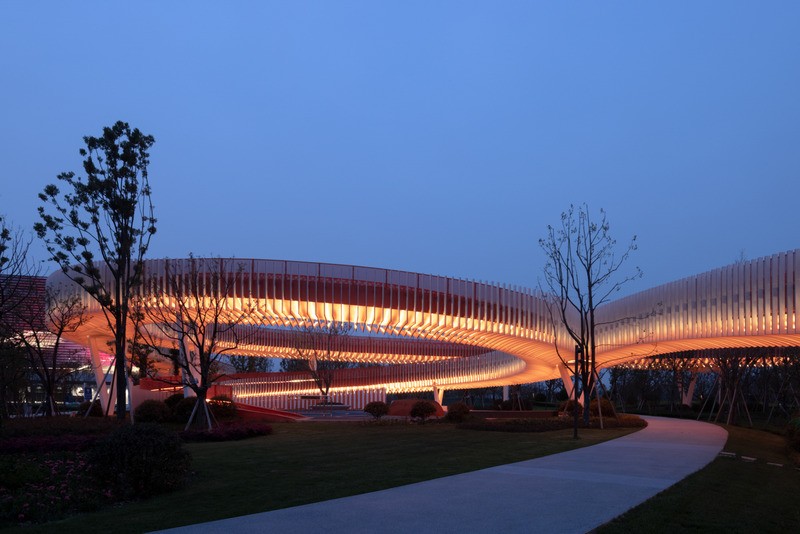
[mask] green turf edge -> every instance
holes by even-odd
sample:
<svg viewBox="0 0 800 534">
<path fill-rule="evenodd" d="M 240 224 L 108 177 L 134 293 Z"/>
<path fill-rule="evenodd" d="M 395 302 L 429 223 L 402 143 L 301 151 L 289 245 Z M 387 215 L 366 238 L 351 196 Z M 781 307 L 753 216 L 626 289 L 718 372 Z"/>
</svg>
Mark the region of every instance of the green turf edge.
<svg viewBox="0 0 800 534">
<path fill-rule="evenodd" d="M 303 423 L 275 425 L 275 435 L 236 442 L 191 444 L 187 447 L 194 457 L 192 480 L 186 487 L 176 492 L 43 524 L 9 528 L 7 532 L 40 532 L 79 533 L 107 531 L 118 533 L 143 532 L 277 509 L 367 492 L 529 459 L 592 445 L 628 434 L 636 429 L 581 430 L 581 440 L 573 440 L 571 430 L 536 433 L 481 432 L 456 429 L 450 424 L 374 426 L 357 424 Z"/>
<path fill-rule="evenodd" d="M 792 464 L 788 456 L 784 437 L 759 430 L 730 426 L 724 426 L 729 434 L 724 451 L 736 453 L 736 458 L 719 457 L 704 468 L 596 530 L 600 534 L 640 532 L 742 532 L 777 533 L 800 532 L 800 472 Z M 742 456 L 757 459 L 751 462 L 742 460 Z M 779 467 L 770 463 L 784 465 Z"/>
</svg>

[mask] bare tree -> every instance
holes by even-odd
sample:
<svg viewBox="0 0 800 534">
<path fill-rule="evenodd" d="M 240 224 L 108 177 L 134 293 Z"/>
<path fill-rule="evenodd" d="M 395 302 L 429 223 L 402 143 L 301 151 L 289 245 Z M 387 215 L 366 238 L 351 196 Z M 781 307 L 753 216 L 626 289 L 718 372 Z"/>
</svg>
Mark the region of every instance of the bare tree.
<svg viewBox="0 0 800 534">
<path fill-rule="evenodd" d="M 141 281 L 142 261 L 156 228 L 148 176 L 149 150 L 155 139 L 121 121 L 103 129 L 102 137 L 84 137 L 85 148 L 80 149 L 86 180 L 70 172 L 61 173 L 57 178 L 69 189 L 63 193 L 56 184 L 47 185 L 39 196 L 44 205 L 38 208 L 41 221 L 34 226 L 37 235 L 43 239 L 52 258 L 67 276 L 78 284 L 98 302 L 104 312 L 107 323 L 114 336 L 114 347 L 118 419 L 124 419 L 126 410 L 126 336 L 129 301 Z M 104 279 L 104 267 L 111 276 L 110 282 Z"/>
<path fill-rule="evenodd" d="M 246 341 L 252 331 L 242 326 L 249 321 L 249 312 L 229 306 L 228 297 L 241 282 L 243 271 L 240 267 L 229 270 L 222 259 L 202 259 L 191 257 L 187 262 L 188 268 L 176 267 L 168 262 L 163 279 L 153 278 L 146 280 L 145 293 L 148 302 L 140 330 L 143 342 L 182 371 L 186 385 L 196 394 L 197 402 L 186 426 L 187 429 L 196 423 L 209 429 L 213 427 L 213 416 L 208 408 L 206 401 L 208 390 L 216 379 L 214 371 L 219 361 L 236 352 L 242 342 Z"/>
<path fill-rule="evenodd" d="M 28 253 L 31 239 L 20 230 L 14 227 L 0 214 L 0 410 L 0 425 L 5 417 L 10 416 L 9 403 L 14 402 L 19 403 L 24 395 L 23 391 L 28 383 L 28 371 L 23 349 L 16 334 L 17 328 L 17 318 L 26 311 L 36 290 L 32 281 L 37 273 L 35 267 L 30 260 Z"/>
<path fill-rule="evenodd" d="M 30 280 L 39 273 L 30 260 L 28 254 L 31 238 L 25 235 L 21 230 L 13 228 L 0 214 L 0 325 L 7 325 L 15 320 L 26 306 L 36 289 Z"/>
<path fill-rule="evenodd" d="M 13 415 L 22 415 L 20 408 L 26 399 L 26 394 L 30 385 L 30 372 L 25 351 L 13 337 L 5 334 L 0 330 L 0 428 L 3 421 Z"/>
<path fill-rule="evenodd" d="M 80 369 L 88 364 L 84 350 L 77 348 L 65 348 L 63 335 L 77 331 L 87 320 L 86 309 L 79 296 L 74 295 L 65 297 L 59 295 L 57 291 L 46 289 L 44 295 L 36 299 L 26 314 L 20 314 L 16 322 L 17 328 L 15 333 L 26 353 L 30 370 L 37 376 L 45 394 L 44 413 L 48 417 L 57 414 L 58 410 L 55 401 L 55 394 L 57 386 Z"/>
<path fill-rule="evenodd" d="M 296 370 L 302 370 L 308 373 L 314 381 L 326 401 L 331 387 L 334 382 L 337 370 L 349 368 L 351 364 L 341 359 L 341 355 L 345 350 L 345 344 L 351 328 L 351 324 L 335 321 L 322 321 L 318 322 L 309 322 L 295 336 Z"/>
<path fill-rule="evenodd" d="M 773 356 L 769 357 L 762 370 L 763 377 L 761 381 L 762 385 L 761 392 L 763 396 L 763 407 L 765 412 L 769 407 L 769 414 L 767 418 L 767 425 L 777 411 L 781 416 L 789 418 L 794 412 L 800 412 L 800 347 L 790 347 L 777 350 Z"/>
<path fill-rule="evenodd" d="M 631 403 L 636 411 L 648 411 L 652 413 L 666 402 L 671 412 L 675 409 L 676 404 L 681 405 L 684 396 L 690 399 L 691 384 L 697 375 L 693 359 L 690 353 L 672 353 L 674 354 L 661 355 L 656 358 L 650 357 L 618 365 L 609 369 L 609 382 L 616 402 L 624 411 Z"/>
<path fill-rule="evenodd" d="M 752 427 L 752 421 L 745 396 L 747 379 L 750 373 L 760 361 L 769 356 L 776 349 L 760 347 L 756 348 L 722 349 L 703 351 L 698 353 L 709 358 L 718 377 L 718 384 L 720 391 L 719 397 L 720 401 L 715 421 L 719 421 L 720 416 L 724 413 L 726 414 L 725 424 L 736 423 L 739 413 L 743 408 Z"/>
<path fill-rule="evenodd" d="M 635 267 L 633 274 L 621 275 L 620 270 L 632 252 L 637 249 L 635 235 L 620 254 L 617 250 L 617 241 L 610 236 L 610 227 L 604 209 L 599 211 L 599 221 L 593 218 L 587 205 L 583 204 L 577 208 L 571 205 L 568 211 L 562 213 L 560 226 L 548 226 L 548 234 L 539 243 L 547 257 L 544 273 L 545 288 L 549 296 L 548 305 L 555 329 L 558 333 L 558 324 L 563 325 L 568 337 L 575 344 L 575 356 L 558 353 L 563 363 L 575 369 L 575 399 L 581 389 L 584 400 L 584 421 L 588 424 L 590 413 L 590 397 L 597 377 L 596 355 L 597 345 L 596 330 L 599 325 L 596 316 L 596 310 L 605 303 L 628 282 L 641 277 L 641 271 Z M 557 351 L 560 340 L 556 339 Z"/>
</svg>

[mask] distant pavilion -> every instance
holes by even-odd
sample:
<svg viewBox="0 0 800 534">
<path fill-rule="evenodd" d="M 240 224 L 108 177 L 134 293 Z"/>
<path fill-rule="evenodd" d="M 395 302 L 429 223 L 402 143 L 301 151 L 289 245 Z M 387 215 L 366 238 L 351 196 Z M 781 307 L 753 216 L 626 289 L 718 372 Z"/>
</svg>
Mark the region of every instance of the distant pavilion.
<svg viewBox="0 0 800 534">
<path fill-rule="evenodd" d="M 236 274 L 236 281 L 223 296 L 231 316 L 244 317 L 241 327 L 249 330 L 245 342 L 236 348 L 236 354 L 277 358 L 297 358 L 294 337 L 307 324 L 345 323 L 352 328 L 331 358 L 374 365 L 341 370 L 330 392 L 332 398 L 358 409 L 371 400 L 384 400 L 387 394 L 432 391 L 440 401 L 444 390 L 520 384 L 562 377 L 569 384 L 573 345 L 561 326 L 553 326 L 544 296 L 534 290 L 514 286 L 377 268 L 321 263 L 252 259 L 206 259 L 201 262 L 205 269 Z M 797 311 L 800 306 L 800 249 L 727 266 L 665 284 L 611 302 L 599 308 L 598 363 L 600 368 L 671 353 L 711 349 L 800 346 Z M 268 408 L 301 409 L 310 403 L 302 397 L 320 393 L 312 380 L 303 374 L 271 373 L 259 375 L 234 375 L 221 382 L 238 402 Z M 104 351 L 113 338 L 97 302 L 59 271 L 48 278 L 48 285 L 63 293 L 80 295 L 92 318 L 69 339 L 90 349 L 99 382 L 103 379 Z M 170 273 L 188 273 L 192 259 L 146 260 L 143 274 L 152 282 L 140 288 L 144 303 L 170 297 L 163 280 Z M 207 295 L 214 295 L 218 288 L 208 283 Z"/>
</svg>

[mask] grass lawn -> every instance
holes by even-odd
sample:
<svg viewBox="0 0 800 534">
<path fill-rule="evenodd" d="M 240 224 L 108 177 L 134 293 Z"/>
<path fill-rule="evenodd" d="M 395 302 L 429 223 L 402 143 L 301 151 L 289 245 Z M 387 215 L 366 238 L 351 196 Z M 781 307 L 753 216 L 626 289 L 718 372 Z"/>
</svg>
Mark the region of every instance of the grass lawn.
<svg viewBox="0 0 800 534">
<path fill-rule="evenodd" d="M 768 532 L 784 533 L 800 531 L 800 471 L 793 468 L 787 456 L 784 438 L 767 432 L 732 426 L 726 428 L 730 436 L 724 450 L 758 459 L 750 464 L 740 459 L 718 458 L 705 468 L 596 531 L 603 534 L 638 532 Z M 768 462 L 784 464 L 784 467 L 771 466 Z"/>
<path fill-rule="evenodd" d="M 367 492 L 546 455 L 590 445 L 630 433 L 634 429 L 581 430 L 581 440 L 571 439 L 571 429 L 540 433 L 514 433 L 459 430 L 445 424 L 380 426 L 349 423 L 310 422 L 298 424 L 274 424 L 274 435 L 235 442 L 191 444 L 187 446 L 193 457 L 193 476 L 186 488 L 173 493 L 113 507 L 95 513 L 78 515 L 64 520 L 8 530 L 30 533 L 41 532 L 141 532 L 265 511 Z"/>
</svg>

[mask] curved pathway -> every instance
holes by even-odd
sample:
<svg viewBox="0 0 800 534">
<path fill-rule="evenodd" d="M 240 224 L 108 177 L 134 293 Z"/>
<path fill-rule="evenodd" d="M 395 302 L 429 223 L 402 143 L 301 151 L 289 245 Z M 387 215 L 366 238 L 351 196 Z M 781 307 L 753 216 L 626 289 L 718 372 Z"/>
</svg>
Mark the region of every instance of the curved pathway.
<svg viewBox="0 0 800 534">
<path fill-rule="evenodd" d="M 691 420 L 646 417 L 649 424 L 647 428 L 624 437 L 593 446 L 554 455 L 370 493 L 290 508 L 173 529 L 167 532 L 218 533 L 248 532 L 283 533 L 329 532 L 334 533 L 396 533 L 419 532 L 453 533 L 472 532 L 543 532 L 584 533 L 607 522 L 705 466 L 715 458 L 726 442 L 727 432 L 719 426 Z"/>
</svg>

